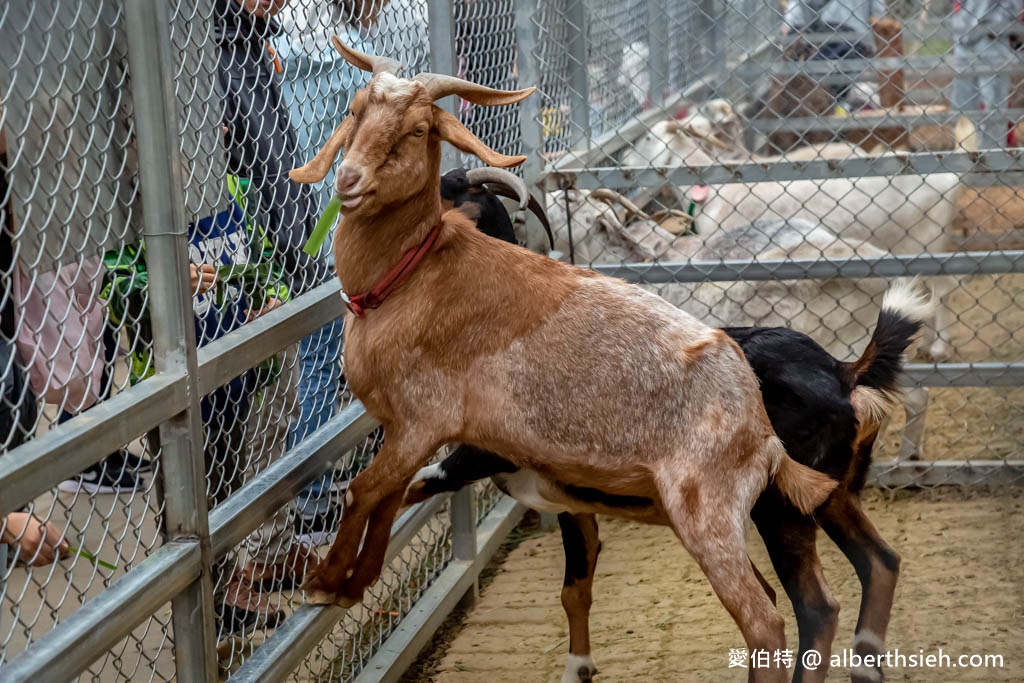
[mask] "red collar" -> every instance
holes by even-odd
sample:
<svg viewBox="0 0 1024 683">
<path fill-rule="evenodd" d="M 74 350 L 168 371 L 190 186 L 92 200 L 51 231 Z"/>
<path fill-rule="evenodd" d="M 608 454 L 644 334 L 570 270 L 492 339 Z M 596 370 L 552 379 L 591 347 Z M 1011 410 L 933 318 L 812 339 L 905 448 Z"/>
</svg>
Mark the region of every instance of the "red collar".
<svg viewBox="0 0 1024 683">
<path fill-rule="evenodd" d="M 408 250 L 394 267 L 375 285 L 368 291 L 349 297 L 343 293 L 343 299 L 349 311 L 360 318 L 365 316 L 365 311 L 378 308 L 415 268 L 437 240 L 442 224 L 440 220 L 433 227 L 418 247 Z"/>
</svg>

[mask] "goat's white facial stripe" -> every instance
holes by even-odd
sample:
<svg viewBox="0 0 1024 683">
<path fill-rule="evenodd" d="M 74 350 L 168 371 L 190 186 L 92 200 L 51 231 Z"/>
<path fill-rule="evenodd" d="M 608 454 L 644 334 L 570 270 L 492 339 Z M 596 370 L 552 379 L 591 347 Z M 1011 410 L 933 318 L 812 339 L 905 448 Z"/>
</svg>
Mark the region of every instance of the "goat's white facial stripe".
<svg viewBox="0 0 1024 683">
<path fill-rule="evenodd" d="M 354 495 L 351 490 L 346 490 L 345 499 L 345 506 L 351 506 L 354 501 Z"/>
<path fill-rule="evenodd" d="M 374 94 L 384 98 L 403 95 L 409 93 L 413 86 L 413 82 L 409 80 L 400 78 L 389 73 L 381 73 L 376 78 L 373 85 Z"/>
</svg>

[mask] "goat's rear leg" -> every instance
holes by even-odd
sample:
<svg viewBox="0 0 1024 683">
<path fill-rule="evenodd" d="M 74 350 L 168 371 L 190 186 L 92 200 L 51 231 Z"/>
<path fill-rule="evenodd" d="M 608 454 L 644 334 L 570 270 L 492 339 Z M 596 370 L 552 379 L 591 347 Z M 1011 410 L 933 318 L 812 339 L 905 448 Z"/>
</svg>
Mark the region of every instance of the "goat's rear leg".
<svg viewBox="0 0 1024 683">
<path fill-rule="evenodd" d="M 336 538 L 326 557 L 312 573 L 306 576 L 303 586 L 307 601 L 313 604 L 336 604 L 347 607 L 361 600 L 362 590 L 375 579 L 380 570 L 390 533 L 390 528 L 410 481 L 418 469 L 427 462 L 435 448 L 435 444 L 407 439 L 388 433 L 382 447 L 366 469 L 353 479 L 346 493 L 342 518 Z"/>
<path fill-rule="evenodd" d="M 596 515 L 560 513 L 558 519 L 561 529 L 565 561 L 565 573 L 561 599 L 568 620 L 570 636 L 569 653 L 565 670 L 560 683 L 590 683 L 597 671 L 591 652 L 589 636 L 589 617 L 592 600 L 593 580 L 600 544 Z"/>
<path fill-rule="evenodd" d="M 717 479 L 705 481 L 693 480 L 681 482 L 670 472 L 658 477 L 658 487 L 671 525 L 685 547 L 695 559 L 708 579 L 713 589 L 742 632 L 752 661 L 757 652 L 768 652 L 769 666 L 749 668 L 749 680 L 755 683 L 784 682 L 789 677 L 786 668 L 775 661 L 775 652 L 785 650 L 784 622 L 757 577 L 746 552 L 745 528 L 749 509 L 742 504 L 745 495 L 729 488 L 726 482 Z"/>
<path fill-rule="evenodd" d="M 837 629 L 839 606 L 827 585 L 816 549 L 817 526 L 813 520 L 802 515 L 795 509 L 772 497 L 770 493 L 762 496 L 752 511 L 752 518 L 764 542 L 774 567 L 793 606 L 798 625 L 799 641 L 799 653 L 795 658 L 794 683 L 807 683 L 826 680 L 831 648 Z M 804 669 L 803 653 L 812 648 L 822 656 L 822 663 L 816 670 Z"/>
<path fill-rule="evenodd" d="M 859 499 L 853 494 L 847 493 L 833 496 L 819 513 L 822 527 L 853 565 L 862 585 L 862 597 L 854 641 L 854 651 L 861 656 L 881 654 L 885 648 L 884 644 L 891 613 L 901 558 L 884 540 L 862 510 Z M 860 667 L 851 671 L 851 678 L 854 683 L 876 683 L 883 679 L 880 667 Z"/>
</svg>

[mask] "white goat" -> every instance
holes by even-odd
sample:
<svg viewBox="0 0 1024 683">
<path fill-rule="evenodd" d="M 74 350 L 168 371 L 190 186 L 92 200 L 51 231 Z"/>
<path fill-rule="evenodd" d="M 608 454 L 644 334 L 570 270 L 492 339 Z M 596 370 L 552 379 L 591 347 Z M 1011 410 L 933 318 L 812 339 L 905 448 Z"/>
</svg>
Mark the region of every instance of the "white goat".
<svg viewBox="0 0 1024 683">
<path fill-rule="evenodd" d="M 764 218 L 802 218 L 818 222 L 845 240 L 867 241 L 886 252 L 897 254 L 939 253 L 951 249 L 950 232 L 962 183 L 956 173 L 909 175 L 735 183 L 711 186 L 706 200 L 696 208 L 695 229 L 704 240 Z M 723 100 L 713 100 L 697 108 L 691 116 L 681 121 L 664 121 L 657 124 L 623 156 L 623 165 L 688 166 L 709 165 L 746 154 L 734 147 L 726 151 L 725 140 L 737 140 L 734 130 L 739 118 Z M 931 277 L 932 290 L 938 300 L 927 351 L 931 358 L 942 361 L 950 355 L 948 336 L 950 314 L 944 300 L 957 284 L 953 277 Z M 830 143 L 785 156 L 784 159 L 843 158 L 867 154 L 849 143 Z M 672 188 L 681 205 L 690 188 Z M 770 162 L 784 157 L 760 157 L 747 154 L 751 160 Z"/>
</svg>

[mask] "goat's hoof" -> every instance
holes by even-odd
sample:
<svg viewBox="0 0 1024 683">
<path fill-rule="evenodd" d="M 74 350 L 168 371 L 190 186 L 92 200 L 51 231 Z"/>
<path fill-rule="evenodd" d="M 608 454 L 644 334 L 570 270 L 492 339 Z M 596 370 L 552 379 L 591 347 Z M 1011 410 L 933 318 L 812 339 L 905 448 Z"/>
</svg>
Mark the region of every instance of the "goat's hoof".
<svg viewBox="0 0 1024 683">
<path fill-rule="evenodd" d="M 337 604 L 338 598 L 336 593 L 321 589 L 304 589 L 305 603 L 313 605 L 330 605 Z"/>
<path fill-rule="evenodd" d="M 598 671 L 597 667 L 593 659 L 590 655 L 584 656 L 574 655 L 570 654 L 566 666 L 565 670 L 561 679 L 561 683 L 593 683 L 593 678 L 597 675 Z"/>
<path fill-rule="evenodd" d="M 342 608 L 347 609 L 362 602 L 362 597 L 356 598 L 340 594 L 336 596 L 333 604 Z"/>
<path fill-rule="evenodd" d="M 884 679 L 883 673 L 880 667 L 862 665 L 851 670 L 851 683 L 883 683 Z"/>
<path fill-rule="evenodd" d="M 948 360 L 951 354 L 949 345 L 944 340 L 935 340 L 928 348 L 926 354 L 927 358 L 933 362 L 940 363 Z"/>
</svg>

